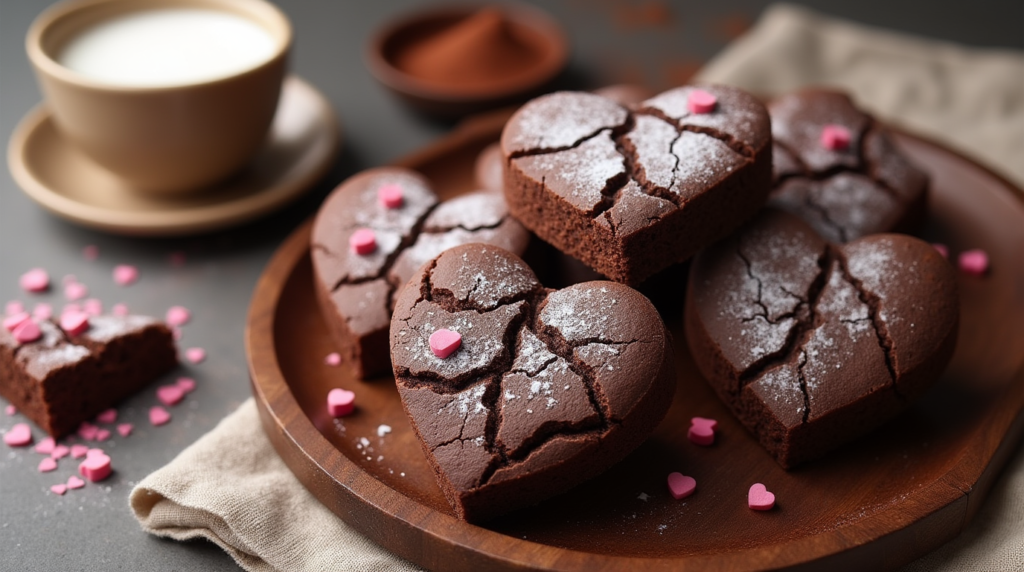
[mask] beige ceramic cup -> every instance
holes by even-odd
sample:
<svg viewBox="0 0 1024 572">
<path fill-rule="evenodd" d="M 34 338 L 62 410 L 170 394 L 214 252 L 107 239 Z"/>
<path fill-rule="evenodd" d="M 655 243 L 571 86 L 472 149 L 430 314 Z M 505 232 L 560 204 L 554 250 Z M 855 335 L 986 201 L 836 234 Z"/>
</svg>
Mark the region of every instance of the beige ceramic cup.
<svg viewBox="0 0 1024 572">
<path fill-rule="evenodd" d="M 238 172 L 260 147 L 266 137 L 278 103 L 292 39 L 291 24 L 277 8 L 261 0 L 71 0 L 48 9 L 33 22 L 27 36 L 27 51 L 47 103 L 62 134 L 85 154 L 127 182 L 130 187 L 144 193 L 169 195 L 198 192 Z M 273 55 L 263 63 L 225 78 L 166 87 L 128 87 L 104 84 L 58 64 L 61 49 L 80 31 L 106 19 L 137 11 L 168 8 L 214 9 L 242 16 L 261 26 L 276 42 Z"/>
</svg>

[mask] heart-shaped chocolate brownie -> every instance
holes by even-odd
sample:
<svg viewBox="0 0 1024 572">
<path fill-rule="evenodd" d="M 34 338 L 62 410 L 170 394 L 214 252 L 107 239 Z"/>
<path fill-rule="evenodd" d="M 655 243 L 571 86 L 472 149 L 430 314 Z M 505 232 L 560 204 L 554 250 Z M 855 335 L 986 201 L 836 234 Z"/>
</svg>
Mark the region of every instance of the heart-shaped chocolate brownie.
<svg viewBox="0 0 1024 572">
<path fill-rule="evenodd" d="M 326 324 L 348 367 L 360 379 L 390 373 L 388 333 L 392 308 L 398 291 L 421 265 L 448 248 L 467 243 L 489 243 L 522 254 L 529 242 L 529 233 L 509 215 L 501 194 L 485 192 L 469 193 L 441 203 L 424 178 L 411 170 L 396 168 L 379 168 L 362 172 L 345 181 L 325 200 L 314 223 L 311 249 L 317 296 Z"/>
<path fill-rule="evenodd" d="M 913 232 L 924 222 L 929 177 L 905 158 L 892 142 L 889 131 L 857 108 L 846 94 L 829 90 L 809 89 L 779 97 L 768 104 L 772 125 L 775 187 L 770 195 L 769 204 L 798 215 L 829 241 L 844 242 L 878 232 Z"/>
<path fill-rule="evenodd" d="M 480 521 L 560 493 L 610 467 L 646 439 L 667 412 L 675 386 L 675 374 L 668 334 L 655 308 L 643 295 L 621 284 L 603 281 L 581 283 L 561 290 L 544 289 L 528 266 L 514 254 L 492 246 L 474 244 L 452 248 L 424 266 L 401 292 L 391 323 L 392 362 L 400 396 L 442 490 L 460 518 Z M 457 349 L 451 352 L 452 333 L 458 334 Z"/>
<path fill-rule="evenodd" d="M 532 100 L 515 113 L 504 127 L 501 141 L 505 172 L 504 193 L 511 213 L 538 236 L 613 280 L 634 285 L 672 264 L 684 261 L 700 249 L 729 234 L 761 208 L 771 187 L 771 136 L 767 109 L 751 95 L 736 88 L 719 86 L 673 88 L 630 109 L 608 98 L 584 92 L 557 92 Z"/>
<path fill-rule="evenodd" d="M 724 401 L 783 467 L 789 468 L 813 458 L 882 424 L 918 397 L 935 381 L 950 359 L 957 335 L 959 305 L 953 268 L 930 244 L 906 235 L 876 234 L 837 246 L 828 243 L 795 215 L 766 208 L 761 215 L 738 233 L 696 256 L 690 269 L 685 320 L 686 336 L 697 366 Z"/>
</svg>

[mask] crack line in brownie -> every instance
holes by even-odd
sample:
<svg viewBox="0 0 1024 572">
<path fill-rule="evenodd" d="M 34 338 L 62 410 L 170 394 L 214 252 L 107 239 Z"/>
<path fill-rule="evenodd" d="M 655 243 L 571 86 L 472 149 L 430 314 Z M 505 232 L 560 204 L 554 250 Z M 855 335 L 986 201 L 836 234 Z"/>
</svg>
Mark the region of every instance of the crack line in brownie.
<svg viewBox="0 0 1024 572">
<path fill-rule="evenodd" d="M 796 322 L 790 330 L 785 343 L 779 351 L 767 354 L 758 359 L 739 375 L 739 389 L 756 380 L 766 371 L 774 366 L 789 363 L 798 358 L 813 332 L 817 326 L 817 306 L 825 287 L 829 280 L 835 254 L 831 248 L 826 248 L 818 259 L 819 272 L 810 286 L 806 300 L 802 300 L 794 311 Z M 807 305 L 807 314 L 801 317 L 797 311 L 800 307 Z"/>
<path fill-rule="evenodd" d="M 679 166 L 682 161 L 681 157 L 672 150 L 676 143 L 686 131 L 706 135 L 726 145 L 729 149 L 743 157 L 746 163 L 752 162 L 755 155 L 753 148 L 747 143 L 739 140 L 730 134 L 710 127 L 692 125 L 673 120 L 659 110 L 645 108 L 637 111 L 628 110 L 626 119 L 622 124 L 612 127 L 605 126 L 582 138 L 569 146 L 554 148 L 538 148 L 512 152 L 508 157 L 509 162 L 519 158 L 557 153 L 577 148 L 585 142 L 608 131 L 615 145 L 616 151 L 623 156 L 626 173 L 608 180 L 601 192 L 603 199 L 592 212 L 592 218 L 605 216 L 614 235 L 616 226 L 607 213 L 617 203 L 623 189 L 631 181 L 636 182 L 641 191 L 651 196 L 669 201 L 677 208 L 682 208 L 686 202 L 680 194 L 672 191 L 677 179 Z M 672 183 L 666 188 L 661 188 L 652 183 L 642 184 L 638 177 L 638 157 L 636 153 L 627 151 L 622 141 L 634 131 L 637 116 L 647 116 L 663 121 L 676 130 L 676 135 L 670 143 L 668 152 L 676 159 L 672 172 Z M 546 177 L 541 176 L 541 185 L 547 187 Z"/>
<path fill-rule="evenodd" d="M 528 460 L 532 453 L 553 439 L 569 435 L 603 434 L 621 422 L 610 418 L 607 401 L 596 382 L 594 373 L 591 367 L 575 358 L 573 353 L 576 348 L 592 344 L 627 346 L 636 343 L 652 343 L 646 340 L 634 339 L 619 341 L 595 336 L 569 343 L 554 326 L 539 327 L 538 319 L 550 292 L 538 284 L 538 288 L 527 292 L 519 292 L 507 299 L 502 299 L 490 312 L 496 311 L 510 304 L 523 302 L 523 309 L 519 316 L 511 321 L 506 333 L 504 353 L 468 382 L 455 382 L 445 379 L 437 379 L 425 372 L 413 377 L 408 370 L 398 372 L 405 386 L 411 388 L 425 388 L 438 394 L 457 394 L 478 383 L 484 386 L 481 402 L 487 412 L 482 446 L 499 458 L 482 473 L 478 487 L 484 486 L 497 471 Z M 514 456 L 497 443 L 502 408 L 498 405 L 502 380 L 507 374 L 522 373 L 531 379 L 560 359 L 565 362 L 568 369 L 578 376 L 587 392 L 587 397 L 598 418 L 596 422 L 586 423 L 578 427 L 555 423 L 549 426 L 541 425 L 529 439 L 521 445 Z M 419 296 L 413 307 L 422 302 L 431 302 L 440 306 L 447 312 L 484 311 L 468 299 L 457 300 L 448 289 L 433 286 L 431 277 L 436 266 L 436 260 L 425 273 Z M 521 331 L 529 331 L 541 341 L 553 357 L 531 374 L 521 368 L 512 369 L 516 353 L 508 348 L 517 348 Z M 431 447 L 431 451 L 455 441 L 478 441 L 463 438 L 467 412 L 458 437 Z M 408 323 L 409 319 L 398 318 Z"/>
<path fill-rule="evenodd" d="M 816 182 L 824 182 L 842 174 L 854 174 L 863 176 L 868 179 L 884 192 L 898 201 L 901 200 L 901 194 L 876 174 L 876 164 L 870 161 L 866 152 L 868 135 L 879 131 L 879 127 L 874 120 L 869 118 L 864 129 L 860 134 L 857 158 L 858 164 L 855 168 L 844 165 L 836 165 L 821 171 L 814 171 L 809 168 L 798 153 L 793 150 L 789 145 L 776 139 L 772 142 L 787 152 L 803 171 L 799 173 L 788 173 L 780 176 L 774 183 L 774 188 L 779 188 L 784 182 L 794 179 L 803 179 Z"/>
<path fill-rule="evenodd" d="M 804 408 L 801 423 L 806 424 L 810 417 L 810 398 L 806 379 L 804 374 L 803 367 L 807 364 L 808 360 L 806 352 L 801 349 L 799 352 L 799 361 L 797 365 L 798 384 L 802 393 L 804 404 Z"/>
<path fill-rule="evenodd" d="M 889 334 L 887 326 L 879 314 L 880 298 L 868 290 L 864 285 L 862 281 L 854 276 L 849 272 L 847 259 L 840 249 L 835 248 L 840 270 L 843 274 L 843 278 L 857 290 L 859 300 L 867 306 L 869 313 L 869 319 L 860 321 L 870 321 L 875 332 L 878 343 L 883 353 L 884 361 L 891 380 L 891 386 L 894 392 L 901 400 L 906 401 L 896 384 L 897 375 L 894 362 L 893 349 L 893 341 Z"/>
<path fill-rule="evenodd" d="M 805 197 L 804 204 L 810 209 L 816 212 L 820 215 L 822 221 L 829 227 L 835 230 L 843 243 L 847 242 L 848 229 L 840 224 L 833 220 L 827 209 L 814 200 L 813 193 L 808 192 Z"/>
<path fill-rule="evenodd" d="M 761 317 L 770 324 L 778 324 L 783 320 L 789 318 L 795 318 L 799 315 L 799 311 L 801 307 L 807 304 L 808 300 L 801 295 L 795 294 L 784 288 L 779 288 L 789 295 L 798 300 L 798 302 L 791 311 L 782 314 L 772 320 L 767 307 L 762 300 L 763 290 L 763 280 L 754 274 L 751 261 L 742 253 L 742 250 L 737 250 L 736 254 L 745 264 L 748 277 L 757 282 L 757 298 L 755 302 L 761 309 L 763 313 L 754 315 L 748 318 L 744 318 L 740 321 L 749 322 Z"/>
</svg>

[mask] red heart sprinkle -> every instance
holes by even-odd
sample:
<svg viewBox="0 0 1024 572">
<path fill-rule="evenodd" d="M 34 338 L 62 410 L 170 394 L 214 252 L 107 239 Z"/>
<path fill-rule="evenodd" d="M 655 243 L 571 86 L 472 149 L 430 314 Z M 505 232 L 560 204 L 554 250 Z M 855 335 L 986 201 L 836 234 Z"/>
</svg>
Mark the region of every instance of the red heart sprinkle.
<svg viewBox="0 0 1024 572">
<path fill-rule="evenodd" d="M 376 245 L 375 234 L 371 229 L 357 229 L 349 238 L 350 247 L 353 252 L 360 255 L 366 255 L 370 254 L 376 250 Z"/>
<path fill-rule="evenodd" d="M 688 437 L 690 441 L 696 444 L 704 446 L 708 446 L 714 444 L 715 432 L 717 425 L 717 421 L 713 419 L 697 417 L 691 418 L 691 426 L 688 431 Z"/>
<path fill-rule="evenodd" d="M 983 250 L 979 249 L 964 251 L 958 256 L 958 265 L 961 271 L 969 275 L 976 276 L 984 275 L 989 270 L 989 261 L 987 253 Z"/>
<path fill-rule="evenodd" d="M 96 454 L 91 453 L 87 455 L 85 460 L 79 466 L 79 474 L 93 482 L 98 482 L 108 477 L 111 473 L 111 458 L 101 452 Z"/>
<path fill-rule="evenodd" d="M 31 319 L 24 321 L 17 325 L 11 333 L 18 343 L 29 343 L 38 340 L 42 334 L 41 330 L 38 325 Z"/>
<path fill-rule="evenodd" d="M 437 357 L 442 359 L 446 358 L 461 347 L 461 334 L 447 329 L 440 329 L 432 333 L 429 339 L 429 343 L 431 350 Z"/>
<path fill-rule="evenodd" d="M 669 490 L 673 497 L 678 500 L 692 495 L 695 490 L 696 485 L 696 481 L 691 477 L 683 475 L 677 472 L 673 472 L 668 475 L 667 482 Z"/>
<path fill-rule="evenodd" d="M 49 277 L 45 270 L 40 268 L 36 268 L 28 271 L 20 277 L 20 286 L 25 290 L 29 292 L 43 292 L 49 288 Z"/>
<path fill-rule="evenodd" d="M 38 469 L 41 472 L 48 472 L 52 471 L 56 469 L 58 465 L 57 460 L 51 457 L 46 457 L 39 462 Z"/>
<path fill-rule="evenodd" d="M 117 425 L 117 432 L 123 437 L 128 437 L 132 432 L 133 428 L 133 424 L 129 423 L 124 423 Z"/>
<path fill-rule="evenodd" d="M 378 198 L 381 204 L 390 209 L 400 208 L 404 202 L 403 192 L 401 186 L 394 184 L 382 185 L 378 190 Z"/>
<path fill-rule="evenodd" d="M 350 415 L 354 410 L 355 393 L 341 388 L 335 388 L 328 393 L 327 400 L 328 413 L 333 417 L 338 417 Z"/>
<path fill-rule="evenodd" d="M 179 385 L 169 385 L 165 386 L 162 386 L 157 389 L 157 397 L 164 405 L 171 406 L 178 404 L 183 400 L 185 393 Z"/>
<path fill-rule="evenodd" d="M 756 483 L 750 487 L 748 494 L 748 505 L 750 509 L 764 511 L 772 509 L 775 504 L 775 495 L 767 490 L 764 484 Z"/>
<path fill-rule="evenodd" d="M 84 312 L 68 311 L 64 311 L 60 318 L 60 325 L 62 329 L 70 335 L 75 336 L 82 334 L 90 328 L 89 318 L 89 314 Z"/>
<path fill-rule="evenodd" d="M 152 406 L 149 411 L 149 418 L 152 425 L 159 426 L 166 424 L 171 420 L 171 414 L 161 407 L 157 406 Z"/>
<path fill-rule="evenodd" d="M 849 146 L 851 141 L 851 133 L 846 127 L 834 124 L 828 124 L 823 127 L 821 134 L 820 142 L 823 147 L 829 150 L 838 151 L 846 150 Z"/>
<path fill-rule="evenodd" d="M 717 104 L 717 98 L 712 94 L 704 90 L 698 89 L 694 89 L 689 94 L 687 100 L 687 107 L 690 112 L 697 114 L 706 114 L 712 112 L 715 108 Z"/>
<path fill-rule="evenodd" d="M 96 421 L 100 423 L 110 424 L 115 422 L 117 418 L 117 409 L 111 408 L 104 411 L 97 415 Z"/>
<path fill-rule="evenodd" d="M 4 443 L 11 447 L 22 447 L 31 444 L 32 440 L 31 428 L 25 423 L 19 423 L 15 425 L 4 434 Z"/>
</svg>

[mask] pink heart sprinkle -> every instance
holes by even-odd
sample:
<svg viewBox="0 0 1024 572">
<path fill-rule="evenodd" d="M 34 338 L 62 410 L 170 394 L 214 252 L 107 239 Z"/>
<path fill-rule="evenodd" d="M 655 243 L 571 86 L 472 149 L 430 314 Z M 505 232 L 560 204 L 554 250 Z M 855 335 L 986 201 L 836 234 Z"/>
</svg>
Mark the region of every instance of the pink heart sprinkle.
<svg viewBox="0 0 1024 572">
<path fill-rule="evenodd" d="M 987 254 L 984 250 L 978 249 L 973 249 L 961 253 L 958 258 L 958 265 L 961 271 L 969 275 L 976 276 L 981 276 L 987 273 L 989 269 L 989 259 Z"/>
<path fill-rule="evenodd" d="M 373 253 L 377 248 L 374 230 L 362 228 L 355 231 L 349 238 L 350 249 L 355 253 L 359 255 L 367 255 Z"/>
<path fill-rule="evenodd" d="M 108 424 L 116 422 L 118 414 L 117 410 L 113 408 L 110 408 L 97 415 L 96 421 L 100 423 Z"/>
<path fill-rule="evenodd" d="M 69 487 L 64 484 L 55 484 L 50 487 L 50 490 L 54 493 L 58 495 L 64 495 Z"/>
<path fill-rule="evenodd" d="M 139 277 L 139 272 L 136 267 L 129 265 L 122 264 L 115 267 L 113 271 L 113 278 L 115 283 L 122 286 L 127 286 L 136 282 Z"/>
<path fill-rule="evenodd" d="M 70 449 L 72 458 L 78 459 L 86 456 L 88 452 L 89 448 L 87 446 L 79 444 L 73 444 Z"/>
<path fill-rule="evenodd" d="M 206 352 L 202 348 L 194 347 L 186 349 L 185 355 L 187 360 L 194 364 L 198 364 L 205 360 L 206 356 Z"/>
<path fill-rule="evenodd" d="M 350 391 L 339 388 L 335 388 L 328 393 L 327 400 L 328 413 L 333 417 L 340 417 L 349 415 L 354 411 L 355 403 L 355 393 Z"/>
<path fill-rule="evenodd" d="M 715 432 L 717 425 L 717 421 L 713 419 L 697 417 L 691 418 L 691 426 L 688 431 L 688 439 L 693 443 L 704 446 L 708 446 L 714 444 Z"/>
<path fill-rule="evenodd" d="M 697 114 L 706 114 L 712 112 L 715 108 L 717 104 L 717 98 L 712 94 L 704 90 L 698 89 L 694 89 L 689 94 L 687 100 L 687 106 L 690 112 Z"/>
<path fill-rule="evenodd" d="M 750 509 L 764 511 L 772 509 L 775 504 L 775 495 L 767 490 L 764 484 L 756 483 L 750 487 L 748 494 L 748 505 Z"/>
<path fill-rule="evenodd" d="M 182 377 L 176 380 L 175 385 L 185 393 L 189 393 L 193 391 L 196 387 L 196 383 L 194 379 L 186 377 Z"/>
<path fill-rule="evenodd" d="M 118 424 L 116 428 L 118 433 L 123 437 L 127 437 L 132 434 L 133 428 L 133 424 L 129 423 L 121 423 L 123 424 Z"/>
<path fill-rule="evenodd" d="M 15 425 L 4 434 L 4 443 L 11 447 L 21 447 L 26 446 L 32 443 L 32 437 L 31 430 L 28 424 L 24 423 L 19 423 Z"/>
<path fill-rule="evenodd" d="M 70 451 L 68 447 L 61 444 L 55 446 L 51 455 L 55 459 L 60 459 L 68 456 Z"/>
<path fill-rule="evenodd" d="M 64 292 L 66 298 L 71 301 L 77 301 L 87 296 L 88 290 L 86 286 L 77 282 L 72 282 L 65 285 Z"/>
<path fill-rule="evenodd" d="M 57 469 L 58 465 L 57 460 L 51 457 L 46 457 L 39 462 L 38 468 L 39 472 L 49 472 Z"/>
<path fill-rule="evenodd" d="M 31 316 L 26 312 L 22 311 L 5 317 L 3 321 L 3 325 L 6 330 L 13 333 L 16 328 L 23 323 L 31 319 Z"/>
<path fill-rule="evenodd" d="M 84 312 L 90 315 L 95 316 L 101 315 L 103 312 L 102 303 L 99 299 L 91 298 L 84 301 L 83 306 Z"/>
<path fill-rule="evenodd" d="M 29 343 L 37 340 L 41 337 L 42 333 L 38 325 L 33 320 L 29 319 L 16 326 L 12 332 L 14 339 L 20 343 Z"/>
<path fill-rule="evenodd" d="M 111 309 L 111 313 L 116 316 L 127 316 L 129 312 L 127 307 L 124 303 L 119 303 L 114 305 Z"/>
<path fill-rule="evenodd" d="M 111 436 L 110 430 L 101 428 L 97 430 L 96 437 L 96 441 L 102 442 L 108 440 Z"/>
<path fill-rule="evenodd" d="M 77 476 L 72 475 L 67 482 L 67 489 L 79 489 L 85 487 L 85 482 Z"/>
<path fill-rule="evenodd" d="M 164 405 L 171 406 L 178 404 L 183 400 L 185 394 L 183 390 L 176 385 L 159 386 L 156 393 L 158 400 L 162 402 Z"/>
<path fill-rule="evenodd" d="M 695 490 L 696 485 L 696 481 L 691 477 L 683 475 L 677 472 L 673 472 L 668 475 L 667 480 L 668 487 L 673 497 L 678 500 L 692 495 Z"/>
<path fill-rule="evenodd" d="M 461 334 L 447 329 L 440 329 L 432 333 L 429 339 L 429 343 L 431 350 L 437 357 L 442 359 L 446 358 L 461 347 Z"/>
<path fill-rule="evenodd" d="M 13 300 L 6 303 L 5 310 L 5 315 L 12 315 L 21 313 L 25 312 L 25 307 L 19 300 Z"/>
<path fill-rule="evenodd" d="M 38 303 L 33 310 L 33 316 L 41 320 L 47 320 L 51 318 L 53 314 L 53 310 L 51 305 L 46 303 Z"/>
<path fill-rule="evenodd" d="M 10 404 L 8 404 L 5 408 L 5 412 L 8 416 L 12 416 L 16 414 L 17 413 L 17 409 L 14 405 Z"/>
<path fill-rule="evenodd" d="M 37 453 L 49 455 L 53 452 L 56 445 L 55 440 L 51 437 L 47 437 L 35 445 L 34 449 Z"/>
<path fill-rule="evenodd" d="M 99 255 L 99 248 L 95 245 L 88 245 L 83 248 L 83 257 L 87 260 L 93 261 L 97 259 Z"/>
<path fill-rule="evenodd" d="M 96 456 L 106 455 L 105 454 L 104 450 L 100 448 L 89 448 L 86 453 L 86 458 Z"/>
<path fill-rule="evenodd" d="M 823 127 L 821 132 L 820 141 L 821 145 L 828 150 L 837 151 L 845 150 L 849 147 L 851 140 L 851 133 L 846 127 L 835 124 L 828 124 Z"/>
<path fill-rule="evenodd" d="M 149 418 L 152 425 L 159 426 L 166 424 L 171 420 L 171 414 L 161 407 L 157 406 L 152 406 L 149 411 Z"/>
<path fill-rule="evenodd" d="M 324 363 L 331 366 L 338 366 L 341 362 L 341 358 L 340 354 L 336 352 L 332 352 L 325 357 Z"/>
<path fill-rule="evenodd" d="M 78 429 L 77 433 L 82 439 L 90 441 L 95 440 L 97 432 L 99 428 L 87 422 L 83 422 Z"/>
<path fill-rule="evenodd" d="M 191 317 L 190 311 L 184 307 L 180 306 L 173 306 L 166 311 L 166 323 L 176 326 L 180 326 L 189 322 Z"/>
<path fill-rule="evenodd" d="M 933 243 L 932 245 L 935 250 L 944 258 L 949 259 L 949 250 L 947 245 L 939 243 Z"/>
<path fill-rule="evenodd" d="M 49 276 L 45 270 L 41 268 L 34 268 L 22 275 L 19 282 L 21 287 L 28 292 L 41 292 L 45 291 L 49 288 L 50 280 Z"/>
<path fill-rule="evenodd" d="M 399 185 L 393 184 L 382 185 L 378 190 L 378 198 L 381 204 L 387 208 L 394 209 L 402 207 L 404 202 L 403 190 Z"/>
<path fill-rule="evenodd" d="M 110 457 L 102 453 L 97 454 L 91 454 L 87 455 L 85 460 L 79 465 L 78 471 L 80 475 L 92 482 L 98 482 L 108 477 L 111 473 L 111 461 Z"/>
<path fill-rule="evenodd" d="M 69 311 L 62 313 L 60 320 L 60 327 L 71 336 L 76 336 L 81 334 L 88 330 L 90 326 L 89 319 L 89 313 Z"/>
</svg>

